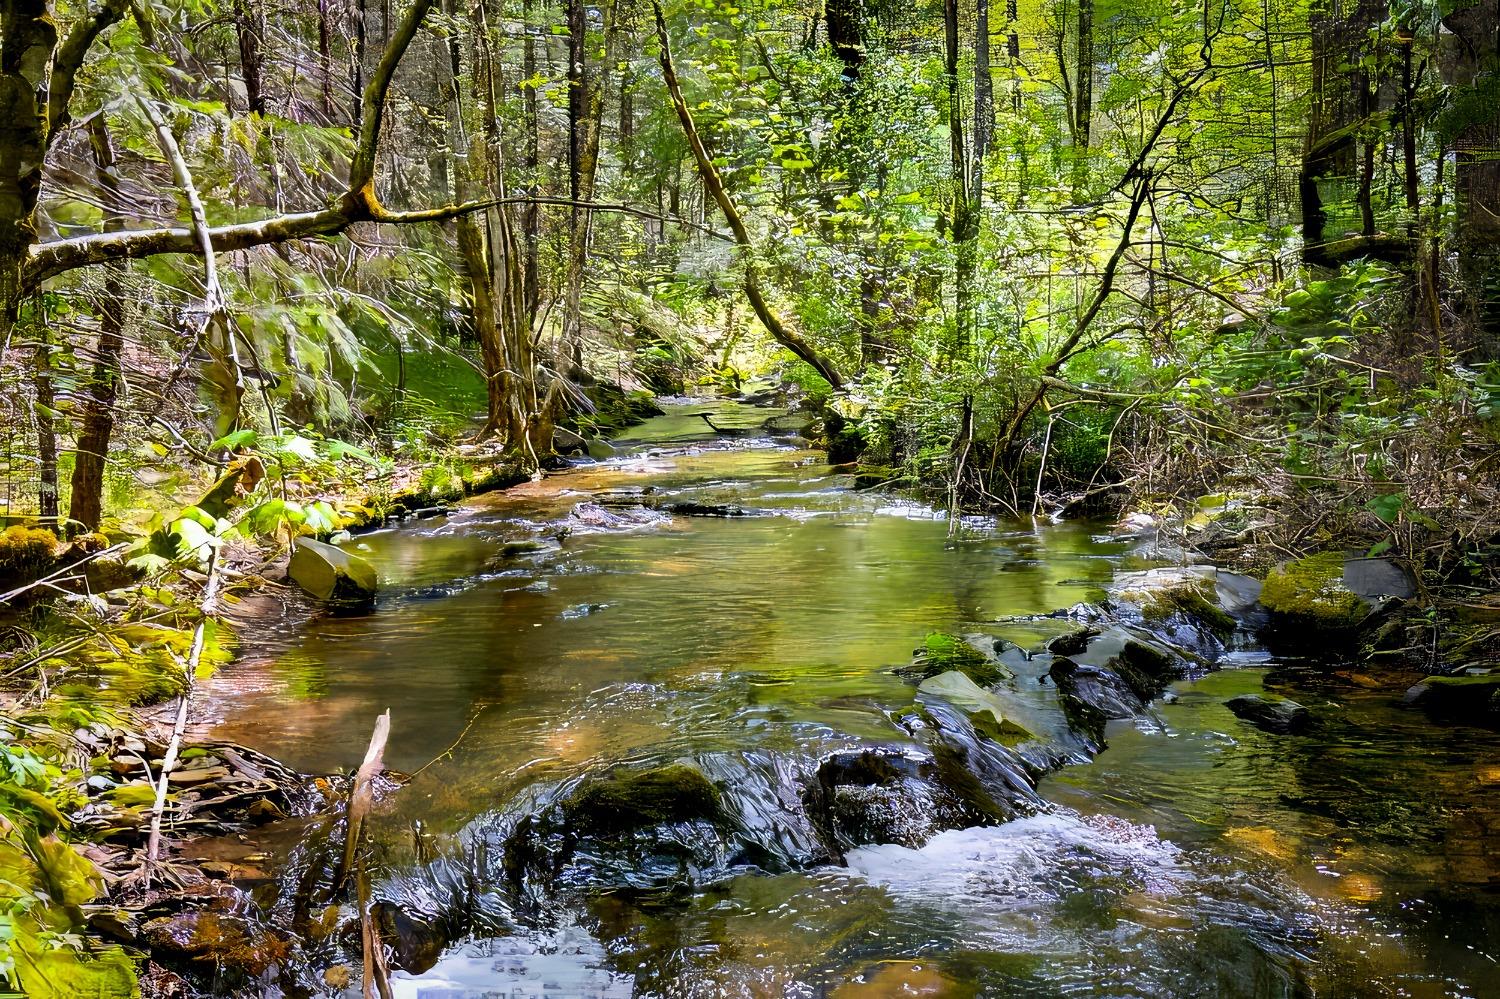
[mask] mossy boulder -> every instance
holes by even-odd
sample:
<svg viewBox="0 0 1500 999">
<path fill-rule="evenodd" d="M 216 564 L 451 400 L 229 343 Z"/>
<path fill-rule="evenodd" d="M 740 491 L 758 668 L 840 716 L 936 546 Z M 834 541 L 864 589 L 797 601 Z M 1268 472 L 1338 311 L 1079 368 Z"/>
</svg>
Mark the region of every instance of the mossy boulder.
<svg viewBox="0 0 1500 999">
<path fill-rule="evenodd" d="M 300 538 L 295 541 L 294 551 L 288 566 L 288 576 L 312 596 L 335 605 L 348 606 L 362 606 L 373 602 L 378 588 L 378 577 L 374 566 L 362 557 L 332 545 L 305 538 Z"/>
<path fill-rule="evenodd" d="M 1452 676 L 1431 676 L 1407 692 L 1407 700 L 1420 706 L 1438 718 L 1487 725 L 1500 724 L 1500 671 L 1466 673 Z"/>
<path fill-rule="evenodd" d="M 0 587 L 29 582 L 53 570 L 57 561 L 58 539 L 54 533 L 48 529 L 17 525 L 0 532 Z"/>
<path fill-rule="evenodd" d="M 582 784 L 563 804 L 562 814 L 568 828 L 580 836 L 611 835 L 674 823 L 717 820 L 721 815 L 719 791 L 699 770 L 684 764 L 670 764 L 645 770 L 620 769 Z"/>
<path fill-rule="evenodd" d="M 1327 552 L 1284 563 L 1271 570 L 1262 587 L 1260 602 L 1270 615 L 1273 629 L 1285 632 L 1295 629 L 1305 633 L 1309 630 L 1324 637 L 1350 635 L 1370 613 L 1370 604 L 1347 586 L 1344 579 L 1345 557 L 1337 552 Z"/>
<path fill-rule="evenodd" d="M 1127 640 L 1119 653 L 1105 663 L 1105 668 L 1116 673 L 1144 703 L 1160 695 L 1171 682 L 1188 675 L 1188 662 L 1180 657 L 1154 645 L 1135 640 Z"/>
<path fill-rule="evenodd" d="M 956 671 L 982 687 L 988 687 L 1014 676 L 1013 672 L 1002 663 L 986 655 L 966 638 L 945 633 L 935 632 L 927 635 L 922 646 L 914 650 L 913 662 L 894 671 L 899 675 L 920 682 L 950 671 Z"/>
</svg>

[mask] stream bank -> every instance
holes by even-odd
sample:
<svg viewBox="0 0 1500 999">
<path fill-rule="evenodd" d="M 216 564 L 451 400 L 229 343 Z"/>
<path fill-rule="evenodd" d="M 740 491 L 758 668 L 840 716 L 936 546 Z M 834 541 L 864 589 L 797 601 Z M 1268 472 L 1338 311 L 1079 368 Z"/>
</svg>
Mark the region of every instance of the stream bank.
<svg viewBox="0 0 1500 999">
<path fill-rule="evenodd" d="M 1221 994 L 1339 994 L 1365 975 L 1399 988 L 1434 980 L 1439 994 L 1464 994 L 1489 956 L 1441 944 L 1492 921 L 1495 735 L 1461 726 L 1440 731 L 1327 648 L 1263 647 L 1255 580 L 1205 566 L 1162 565 L 1161 538 L 1092 524 L 1026 525 L 946 514 L 913 500 L 866 489 L 797 439 L 768 433 L 765 412 L 728 402 L 680 404 L 619 442 L 620 455 L 351 539 L 387 579 L 373 613 L 324 616 L 295 596 L 289 611 L 262 592 L 242 622 L 238 657 L 205 686 L 199 741 L 248 743 L 313 775 L 347 768 L 379 710 L 396 707 L 388 765 L 415 776 L 374 815 L 372 914 L 403 989 L 517 987 L 549 974 L 602 993 L 740 992 L 759 981 L 788 987 L 1109 993 L 1110 976 L 1138 977 L 1152 994 L 1179 995 L 1152 967 L 1194 967 Z M 132 921 L 99 927 L 155 954 L 148 993 L 330 992 L 358 979 L 357 912 L 322 880 L 339 842 L 347 781 L 298 781 L 320 795 L 238 817 L 239 833 L 190 843 L 180 861 L 212 877 Z M 207 747 L 189 771 L 225 763 Z"/>
</svg>

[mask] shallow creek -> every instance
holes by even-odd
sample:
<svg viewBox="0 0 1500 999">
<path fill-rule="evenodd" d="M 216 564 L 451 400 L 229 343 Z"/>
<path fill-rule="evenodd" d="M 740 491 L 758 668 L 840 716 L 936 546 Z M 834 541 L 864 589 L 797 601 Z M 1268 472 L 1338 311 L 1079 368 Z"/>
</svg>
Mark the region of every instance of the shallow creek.
<svg viewBox="0 0 1500 999">
<path fill-rule="evenodd" d="M 379 711 L 393 711 L 387 766 L 418 775 L 383 806 L 376 825 L 385 860 L 377 894 L 457 928 L 432 968 L 395 977 L 397 996 L 1249 996 L 1500 996 L 1500 734 L 1436 726 L 1383 695 L 1344 686 L 1284 686 L 1307 671 L 1270 659 L 1244 635 L 1206 676 L 1178 682 L 1140 718 L 1110 722 L 1106 750 L 1094 759 L 1045 704 L 1024 652 L 1067 628 L 1066 621 L 1011 620 L 1101 599 L 1114 573 L 1150 564 L 1101 526 L 964 520 L 953 538 L 944 513 L 884 492 L 858 491 L 817 452 L 762 435 L 719 439 L 694 414 L 711 411 L 719 425 L 755 429 L 768 412 L 726 403 L 678 405 L 617 441 L 618 457 L 472 502 L 456 512 L 356 539 L 382 572 L 383 594 L 373 614 L 327 618 L 247 636 L 241 660 L 212 681 L 203 706 L 211 730 L 316 773 L 355 765 Z M 913 755 L 913 682 L 896 673 L 933 632 L 1013 642 L 1014 708 L 1026 729 L 1050 736 L 1050 775 L 1012 801 L 1017 819 L 952 828 L 914 785 L 908 803 L 885 798 L 887 842 L 853 843 L 839 862 L 818 862 L 767 800 L 800 795 L 821 760 L 875 746 Z M 502 889 L 491 853 L 555 792 L 623 765 L 645 767 L 692 759 L 763 835 L 764 854 L 694 867 L 669 887 L 598 876 L 606 860 L 556 891 Z M 1317 721 L 1310 735 L 1270 736 L 1234 718 L 1222 701 L 1267 686 L 1310 705 Z M 738 516 L 683 515 L 685 503 L 734 508 Z M 992 756 L 1002 782 L 1016 758 Z"/>
</svg>

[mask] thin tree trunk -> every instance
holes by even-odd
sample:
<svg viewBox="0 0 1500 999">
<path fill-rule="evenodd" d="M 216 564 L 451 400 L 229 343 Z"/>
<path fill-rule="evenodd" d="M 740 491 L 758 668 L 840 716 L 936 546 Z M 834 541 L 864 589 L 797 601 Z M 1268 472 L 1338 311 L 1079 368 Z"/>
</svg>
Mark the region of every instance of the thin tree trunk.
<svg viewBox="0 0 1500 999">
<path fill-rule="evenodd" d="M 82 405 L 80 429 L 75 445 L 75 460 L 70 489 L 70 519 L 96 531 L 103 518 L 102 494 L 120 379 L 120 362 L 126 318 L 126 263 L 118 261 L 107 264 L 99 309 L 99 331 L 91 380 Z M 125 224 L 114 149 L 102 115 L 91 120 L 89 129 L 96 183 L 102 195 L 105 231 L 119 231 Z"/>
<path fill-rule="evenodd" d="M 836 367 L 798 334 L 787 327 L 765 298 L 760 285 L 753 242 L 735 204 L 725 188 L 712 159 L 702 141 L 681 90 L 671 53 L 669 36 L 664 15 L 659 0 L 653 0 L 659 47 L 659 56 L 665 84 L 704 185 L 717 203 L 745 255 L 744 290 L 753 310 L 772 337 L 812 367 L 837 391 L 842 389 L 843 381 Z"/>
<path fill-rule="evenodd" d="M 322 108 L 327 123 L 331 124 L 333 112 L 331 50 L 331 29 L 329 17 L 329 0 L 317 0 L 318 30 L 319 73 Z"/>
<path fill-rule="evenodd" d="M 263 15 L 256 4 L 258 0 L 234 0 L 233 15 L 240 56 L 242 79 L 246 92 L 247 110 L 251 115 L 264 116 L 267 111 L 262 88 L 263 65 L 260 51 L 263 26 Z"/>
<path fill-rule="evenodd" d="M 539 171 L 539 141 L 538 100 L 536 88 L 528 82 L 535 79 L 538 69 L 535 37 L 532 28 L 534 0 L 523 0 L 523 19 L 522 76 L 526 82 L 523 92 L 523 139 L 519 167 L 527 195 L 534 198 L 539 196 L 542 190 Z M 528 316 L 539 312 L 541 297 L 540 264 L 541 223 L 540 205 L 533 203 L 525 206 L 522 213 L 523 275 L 524 299 Z"/>
<path fill-rule="evenodd" d="M 1367 123 L 1364 136 L 1360 141 L 1361 159 L 1357 198 L 1361 216 L 1361 235 L 1372 238 L 1377 230 L 1373 205 L 1373 187 L 1375 167 L 1375 153 L 1376 141 L 1373 135 L 1373 125 L 1369 123 L 1374 110 L 1374 95 L 1368 73 L 1362 71 L 1356 74 L 1360 104 L 1361 118 Z"/>
<path fill-rule="evenodd" d="M 965 357 L 974 340 L 975 318 L 973 287 L 976 267 L 978 219 L 972 196 L 972 172 L 966 149 L 962 95 L 959 73 L 960 47 L 958 0 L 945 0 L 945 72 L 950 144 L 951 236 L 955 249 L 955 354 Z"/>
<path fill-rule="evenodd" d="M 54 413 L 56 404 L 51 355 L 52 344 L 47 321 L 43 315 L 37 315 L 35 324 L 37 337 L 33 366 L 33 383 L 36 402 L 35 411 L 39 471 L 38 476 L 38 514 L 41 519 L 56 524 L 59 513 L 59 482 L 57 456 L 58 452 Z"/>
<path fill-rule="evenodd" d="M 581 280 L 589 216 L 581 206 L 584 193 L 590 110 L 592 98 L 587 62 L 587 20 L 584 0 L 565 0 L 568 34 L 568 64 L 567 68 L 569 141 L 569 195 L 574 204 L 570 211 L 566 295 L 564 313 L 561 363 L 581 368 Z"/>
<path fill-rule="evenodd" d="M 362 96 L 364 89 L 363 75 L 367 44 L 367 0 L 355 0 L 353 9 L 354 25 L 354 42 L 352 58 L 352 99 L 351 121 L 356 132 L 363 127 L 363 105 Z"/>
<path fill-rule="evenodd" d="M 620 18 L 618 8 L 613 3 L 605 10 L 604 55 L 599 67 L 591 71 L 587 61 L 587 22 L 581 14 L 576 17 L 577 36 L 570 38 L 570 192 L 574 205 L 571 209 L 567 296 L 565 315 L 565 347 L 570 353 L 569 361 L 577 371 L 582 369 L 582 334 L 581 295 L 593 217 L 586 205 L 594 199 L 601 138 L 605 94 L 610 86 L 609 70 L 615 61 Z M 574 10 L 582 7 L 581 0 L 570 0 L 570 33 L 575 29 Z"/>
<path fill-rule="evenodd" d="M 1081 160 L 1086 161 L 1091 139 L 1091 123 L 1093 111 L 1092 90 L 1094 71 L 1094 0 L 1078 0 L 1076 54 L 1074 119 L 1074 140 Z"/>
</svg>

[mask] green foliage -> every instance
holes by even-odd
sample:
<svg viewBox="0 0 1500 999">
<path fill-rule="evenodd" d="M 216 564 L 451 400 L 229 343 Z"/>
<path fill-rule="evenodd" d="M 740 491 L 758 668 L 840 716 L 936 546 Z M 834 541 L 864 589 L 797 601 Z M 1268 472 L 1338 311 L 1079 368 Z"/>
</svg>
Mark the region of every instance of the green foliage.
<svg viewBox="0 0 1500 999">
<path fill-rule="evenodd" d="M 72 741 L 43 716 L 20 719 L 0 718 L 0 989 L 7 985 L 28 996 L 57 998 L 90 995 L 125 997 L 139 996 L 133 964 L 118 948 L 97 948 L 86 945 L 84 917 L 79 907 L 94 900 L 102 891 L 101 873 L 71 844 L 68 814 L 82 803 L 81 774 L 67 762 Z"/>
</svg>

